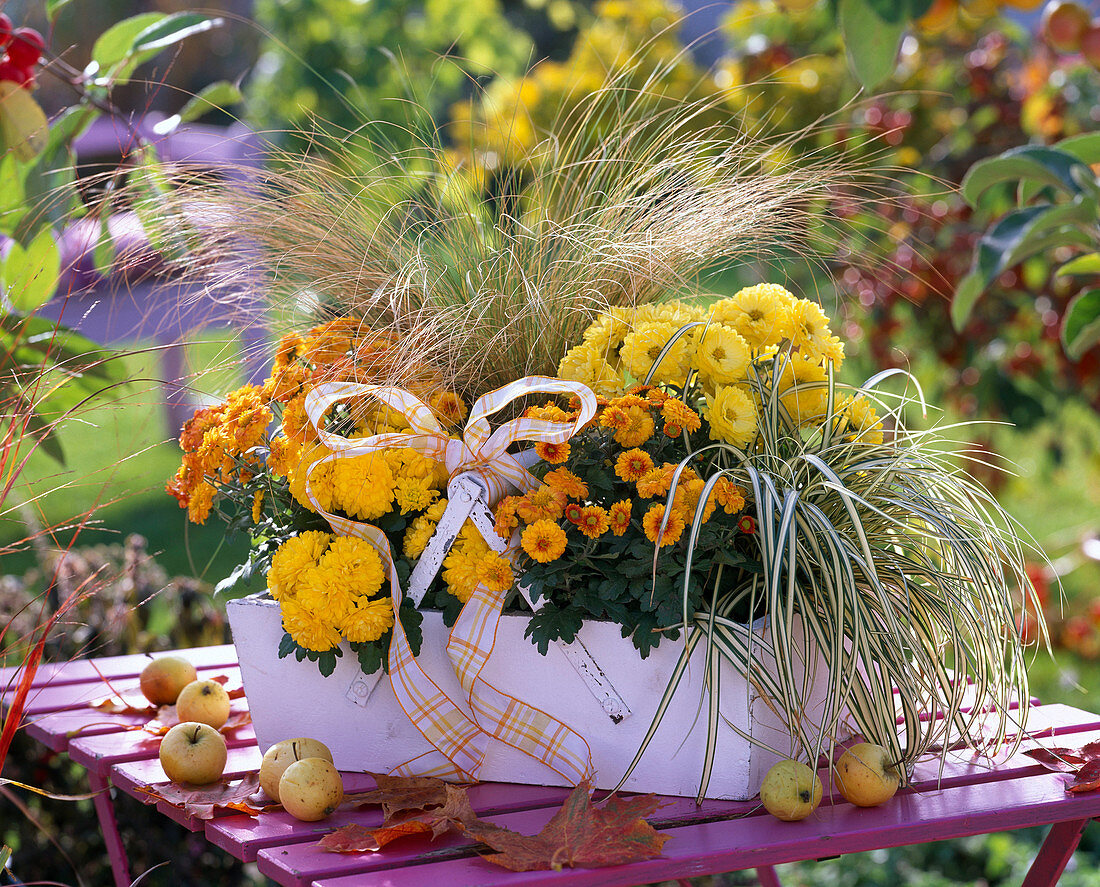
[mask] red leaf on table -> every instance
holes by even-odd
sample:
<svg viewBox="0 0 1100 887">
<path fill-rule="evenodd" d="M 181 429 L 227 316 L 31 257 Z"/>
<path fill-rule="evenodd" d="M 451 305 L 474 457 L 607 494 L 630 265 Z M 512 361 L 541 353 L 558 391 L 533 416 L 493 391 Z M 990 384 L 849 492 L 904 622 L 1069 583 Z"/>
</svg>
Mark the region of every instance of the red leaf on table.
<svg viewBox="0 0 1100 887">
<path fill-rule="evenodd" d="M 1044 766 L 1053 771 L 1071 774 L 1073 778 L 1065 780 L 1067 791 L 1078 793 L 1100 789 L 1100 741 L 1093 741 L 1077 749 L 1061 748 L 1036 748 L 1023 752 Z"/>
<path fill-rule="evenodd" d="M 475 818 L 457 820 L 460 831 L 500 852 L 483 856 L 486 860 L 515 871 L 548 869 L 559 870 L 564 866 L 595 867 L 624 864 L 658 856 L 668 836 L 660 834 L 642 818 L 655 811 L 659 803 L 654 795 L 625 798 L 613 797 L 599 807 L 592 806 L 589 784 L 583 783 L 574 789 L 561 808 L 537 836 L 525 836 Z"/>
<path fill-rule="evenodd" d="M 377 788 L 371 791 L 345 795 L 345 803 L 378 804 L 382 806 L 385 822 L 389 823 L 396 815 L 409 811 L 414 811 L 446 805 L 448 799 L 447 790 L 448 784 L 439 779 L 428 777 L 402 777 L 367 772 L 375 779 Z"/>
<path fill-rule="evenodd" d="M 403 818 L 387 817 L 383 826 L 374 829 L 352 824 L 336 830 L 320 840 L 317 845 L 325 851 L 346 853 L 376 851 L 392 841 L 408 835 L 431 834 L 432 839 L 452 829 L 460 819 L 476 819 L 464 788 L 443 783 L 446 802 L 444 806 Z"/>
<path fill-rule="evenodd" d="M 245 697 L 245 692 L 243 686 L 241 686 L 227 692 L 227 694 L 230 700 L 237 699 Z"/>
<path fill-rule="evenodd" d="M 1094 758 L 1085 764 L 1077 771 L 1073 780 L 1067 784 L 1067 790 L 1076 793 L 1097 790 L 1100 786 L 1100 759 Z"/>
<path fill-rule="evenodd" d="M 263 805 L 259 796 L 259 773 L 251 773 L 236 781 L 224 778 L 213 784 L 201 786 L 173 783 L 157 786 L 145 786 L 140 790 L 151 796 L 183 808 L 187 813 L 200 819 L 212 819 L 218 810 L 230 810 L 254 816 L 263 811 Z"/>
<path fill-rule="evenodd" d="M 1040 747 L 1023 752 L 1027 756 L 1031 757 L 1048 769 L 1058 772 L 1071 773 L 1076 771 L 1077 767 L 1086 762 L 1087 758 L 1080 755 L 1076 750 L 1065 748 L 1051 748 Z"/>
</svg>

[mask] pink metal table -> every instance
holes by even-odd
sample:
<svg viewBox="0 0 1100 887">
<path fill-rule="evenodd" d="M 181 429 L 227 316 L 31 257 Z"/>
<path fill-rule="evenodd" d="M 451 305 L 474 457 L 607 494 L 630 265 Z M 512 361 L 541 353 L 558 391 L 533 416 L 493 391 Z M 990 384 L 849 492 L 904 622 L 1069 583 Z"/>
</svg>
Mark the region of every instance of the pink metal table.
<svg viewBox="0 0 1100 887">
<path fill-rule="evenodd" d="M 245 862 L 255 861 L 260 872 L 286 887 L 355 887 L 365 885 L 479 884 L 631 885 L 752 868 L 763 885 L 778 885 L 775 864 L 1039 825 L 1052 826 L 1025 880 L 1025 887 L 1055 884 L 1075 851 L 1086 823 L 1100 815 L 1100 792 L 1067 794 L 1061 778 L 1020 753 L 998 762 L 995 768 L 965 751 L 952 756 L 941 773 L 938 761 L 918 765 L 913 785 L 883 807 L 861 810 L 830 794 L 811 818 L 798 823 L 782 823 L 767 815 L 756 802 L 724 802 L 669 798 L 650 821 L 669 836 L 661 858 L 612 868 L 513 873 L 484 862 L 471 842 L 452 833 L 432 842 L 420 837 L 402 839 L 375 853 L 347 855 L 323 852 L 314 845 L 322 835 L 344 824 L 379 825 L 379 808 L 343 810 L 321 823 L 300 823 L 281 811 L 251 817 L 237 813 L 203 821 L 140 790 L 168 782 L 157 760 L 158 739 L 131 727 L 143 721 L 138 715 L 105 714 L 88 703 L 106 695 L 105 677 L 117 691 L 135 687 L 147 657 L 136 655 L 41 666 L 23 721 L 29 735 L 54 751 L 66 752 L 86 769 L 117 885 L 132 883 L 108 788 L 130 793 Z M 469 790 L 479 816 L 528 835 L 540 830 L 566 795 L 566 789 L 484 783 Z M 1100 717 L 1065 705 L 1041 705 L 1032 710 L 1025 748 L 1039 744 L 1077 746 L 1100 737 Z M 207 676 L 226 675 L 232 685 L 239 680 L 235 649 L 230 645 L 179 651 Z M 230 734 L 227 775 L 256 770 L 261 756 L 250 725 Z M 15 670 L 0 670 L 0 706 L 13 693 Z M 369 776 L 343 773 L 348 792 L 372 787 Z"/>
</svg>

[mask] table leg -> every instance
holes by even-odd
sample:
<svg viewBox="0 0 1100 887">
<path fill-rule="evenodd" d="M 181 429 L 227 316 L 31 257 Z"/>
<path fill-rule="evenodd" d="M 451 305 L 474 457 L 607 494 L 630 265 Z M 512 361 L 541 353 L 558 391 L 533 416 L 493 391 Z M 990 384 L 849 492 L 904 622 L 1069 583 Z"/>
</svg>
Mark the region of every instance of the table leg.
<svg viewBox="0 0 1100 887">
<path fill-rule="evenodd" d="M 94 804 L 107 849 L 116 887 L 130 887 L 132 882 L 130 876 L 128 858 L 121 839 L 110 793 L 110 785 L 108 779 L 89 771 L 88 776 L 91 789 L 95 793 Z"/>
<path fill-rule="evenodd" d="M 773 866 L 760 866 L 756 868 L 756 876 L 761 887 L 783 887 Z"/>
<path fill-rule="evenodd" d="M 1022 887 L 1048 887 L 1056 884 L 1079 844 L 1083 831 L 1089 819 L 1053 823 L 1044 841 L 1024 880 Z"/>
</svg>

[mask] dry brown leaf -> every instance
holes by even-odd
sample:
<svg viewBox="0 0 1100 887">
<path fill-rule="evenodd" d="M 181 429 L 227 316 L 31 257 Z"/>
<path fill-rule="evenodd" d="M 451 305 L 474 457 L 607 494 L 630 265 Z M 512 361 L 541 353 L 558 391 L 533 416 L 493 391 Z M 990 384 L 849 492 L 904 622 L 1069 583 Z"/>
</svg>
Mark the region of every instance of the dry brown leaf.
<svg viewBox="0 0 1100 887">
<path fill-rule="evenodd" d="M 255 816 L 265 808 L 259 793 L 259 773 L 250 773 L 239 779 L 224 778 L 210 785 L 198 786 L 180 783 L 143 787 L 141 791 L 151 796 L 183 808 L 187 813 L 200 819 L 212 819 L 219 810 L 228 810 Z"/>
<path fill-rule="evenodd" d="M 561 808 L 537 836 L 525 836 L 475 818 L 457 820 L 460 831 L 500 852 L 483 856 L 486 860 L 514 871 L 559 870 L 564 867 L 598 867 L 624 864 L 658 856 L 668 836 L 659 834 L 643 817 L 655 811 L 659 803 L 654 795 L 625 798 L 613 797 L 599 807 L 592 806 L 589 784 L 583 783 L 574 789 Z"/>
<path fill-rule="evenodd" d="M 158 708 L 148 701 L 138 690 L 132 692 L 126 691 L 119 693 L 114 693 L 89 703 L 89 707 L 96 709 L 105 713 L 120 714 L 154 715 Z"/>
<path fill-rule="evenodd" d="M 381 804 L 386 824 L 397 816 L 406 812 L 422 810 L 445 805 L 448 797 L 446 791 L 448 784 L 439 779 L 428 777 L 404 777 L 373 773 L 367 773 L 375 779 L 377 789 L 370 791 L 345 795 L 345 802 L 364 804 Z"/>
</svg>

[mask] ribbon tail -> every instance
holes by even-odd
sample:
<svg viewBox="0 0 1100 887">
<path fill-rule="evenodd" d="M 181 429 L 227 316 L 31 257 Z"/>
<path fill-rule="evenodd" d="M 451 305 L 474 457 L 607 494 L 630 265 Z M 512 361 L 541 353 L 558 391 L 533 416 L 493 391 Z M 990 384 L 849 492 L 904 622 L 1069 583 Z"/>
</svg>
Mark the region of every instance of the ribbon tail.
<svg viewBox="0 0 1100 887">
<path fill-rule="evenodd" d="M 447 650 L 478 726 L 493 738 L 526 754 L 553 770 L 569 783 L 575 785 L 593 776 L 591 750 L 581 735 L 551 715 L 500 690 L 480 676 L 493 649 L 501 615 L 503 595 L 479 586 L 465 605 L 452 631 Z"/>
</svg>

